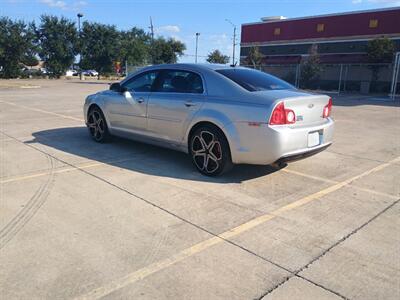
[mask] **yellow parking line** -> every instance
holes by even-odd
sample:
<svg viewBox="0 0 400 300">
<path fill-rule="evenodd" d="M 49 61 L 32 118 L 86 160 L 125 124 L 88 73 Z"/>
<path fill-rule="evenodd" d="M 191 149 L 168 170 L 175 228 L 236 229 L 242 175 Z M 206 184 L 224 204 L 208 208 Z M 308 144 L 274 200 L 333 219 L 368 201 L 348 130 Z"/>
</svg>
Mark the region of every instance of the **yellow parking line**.
<svg viewBox="0 0 400 300">
<path fill-rule="evenodd" d="M 0 181 L 0 184 L 3 184 L 13 182 L 30 179 L 34 178 L 39 177 L 45 176 L 50 174 L 50 172 L 42 172 L 33 174 L 30 175 L 20 176 L 12 178 L 6 179 Z M 59 173 L 66 172 L 74 169 L 70 168 L 67 168 L 69 169 L 65 169 L 53 171 L 53 173 Z"/>
<path fill-rule="evenodd" d="M 315 176 L 307 174 L 300 172 L 285 168 L 279 170 L 288 173 L 290 173 L 296 175 L 319 181 L 321 181 L 329 183 L 338 183 L 338 181 L 336 181 L 324 178 L 317 176 Z"/>
<path fill-rule="evenodd" d="M 123 159 L 106 162 L 98 162 L 90 164 L 85 164 L 74 166 L 76 167 L 65 168 L 53 171 L 52 174 L 59 174 L 61 173 L 84 169 L 92 168 L 108 164 L 119 163 L 129 161 L 135 159 L 133 158 L 126 158 L 128 159 Z M 36 173 L 34 174 L 16 177 L 2 180 L 0 180 L 0 184 L 24 180 L 45 176 L 50 174 L 50 172 L 39 172 L 41 173 Z"/>
<path fill-rule="evenodd" d="M 399 157 L 391 161 L 380 165 L 351 178 L 335 184 L 320 191 L 300 199 L 292 203 L 282 207 L 268 214 L 262 215 L 227 231 L 217 236 L 212 237 L 193 246 L 183 250 L 168 258 L 154 263 L 142 268 L 123 277 L 112 281 L 104 286 L 95 289 L 87 293 L 76 298 L 80 300 L 87 299 L 98 299 L 140 280 L 145 278 L 155 273 L 179 262 L 204 250 L 222 242 L 226 239 L 234 237 L 274 218 L 286 212 L 311 202 L 335 191 L 347 185 L 356 180 L 381 170 L 394 163 L 400 161 L 400 157 Z"/>
<path fill-rule="evenodd" d="M 325 178 L 311 175 L 296 171 L 288 169 L 281 169 L 281 171 L 292 174 L 300 176 L 319 181 L 330 183 L 339 183 L 338 181 L 332 180 Z M 394 199 L 398 199 L 398 197 L 387 193 L 381 192 L 366 188 L 353 185 L 351 185 L 352 188 L 369 193 L 377 195 L 383 196 Z"/>
<path fill-rule="evenodd" d="M 115 281 L 110 282 L 105 286 L 98 288 L 87 294 L 74 299 L 98 299 L 104 296 L 109 294 L 114 291 L 118 290 L 134 282 L 138 281 L 147 277 L 154 273 L 166 268 L 179 262 L 214 245 L 220 243 L 221 239 L 218 237 L 213 237 L 184 250 L 166 259 L 151 264 L 135 272 L 129 274 Z"/>
<path fill-rule="evenodd" d="M 61 114 L 53 112 L 40 109 L 36 108 L 29 107 L 24 105 L 17 104 L 1 100 L 0 103 L 4 103 L 10 105 L 22 108 L 33 111 L 39 112 L 56 116 L 77 121 L 84 122 L 84 120 L 80 118 L 76 118 L 74 117 Z"/>
</svg>

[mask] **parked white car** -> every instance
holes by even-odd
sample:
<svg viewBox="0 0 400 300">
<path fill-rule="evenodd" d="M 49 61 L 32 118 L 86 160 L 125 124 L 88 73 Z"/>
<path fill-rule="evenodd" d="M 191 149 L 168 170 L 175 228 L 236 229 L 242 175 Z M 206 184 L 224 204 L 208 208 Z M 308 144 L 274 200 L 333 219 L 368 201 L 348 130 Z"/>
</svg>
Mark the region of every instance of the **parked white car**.
<svg viewBox="0 0 400 300">
<path fill-rule="evenodd" d="M 70 77 L 79 75 L 77 74 L 79 73 L 75 70 L 67 70 L 65 74 L 65 76 Z"/>
</svg>

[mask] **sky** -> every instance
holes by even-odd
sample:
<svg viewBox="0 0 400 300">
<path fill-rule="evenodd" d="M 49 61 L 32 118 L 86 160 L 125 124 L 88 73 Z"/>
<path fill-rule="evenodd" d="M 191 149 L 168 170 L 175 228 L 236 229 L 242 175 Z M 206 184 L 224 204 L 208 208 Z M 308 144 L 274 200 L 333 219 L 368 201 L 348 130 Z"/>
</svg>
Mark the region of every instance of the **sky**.
<svg viewBox="0 0 400 300">
<path fill-rule="evenodd" d="M 115 25 L 120 29 L 128 29 L 134 26 L 149 31 L 150 17 L 152 18 L 156 36 L 172 37 L 185 43 L 187 49 L 178 62 L 195 62 L 195 37 L 196 31 L 200 33 L 198 45 L 198 62 L 204 62 L 208 53 L 215 49 L 219 49 L 223 53 L 232 57 L 233 31 L 232 23 L 237 26 L 237 35 L 236 58 L 239 54 L 240 32 L 240 25 L 244 23 L 257 22 L 261 17 L 272 16 L 298 17 L 361 10 L 400 6 L 400 0 L 261 0 L 163 0 L 113 0 L 0 0 L 0 16 L 5 16 L 26 21 L 39 20 L 40 15 L 47 14 L 63 16 L 76 20 L 78 11 L 84 15 L 83 20 Z"/>
</svg>

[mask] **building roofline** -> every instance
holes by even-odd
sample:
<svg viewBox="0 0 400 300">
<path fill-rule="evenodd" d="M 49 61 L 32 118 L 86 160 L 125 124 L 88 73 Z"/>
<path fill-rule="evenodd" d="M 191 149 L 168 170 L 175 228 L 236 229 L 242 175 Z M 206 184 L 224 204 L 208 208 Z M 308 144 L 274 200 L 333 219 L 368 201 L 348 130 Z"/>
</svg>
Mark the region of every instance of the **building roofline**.
<svg viewBox="0 0 400 300">
<path fill-rule="evenodd" d="M 313 16 L 309 16 L 290 18 L 278 20 L 273 20 L 265 22 L 261 21 L 255 22 L 245 23 L 241 24 L 242 28 L 244 26 L 262 24 L 278 23 L 292 21 L 297 20 L 312 19 L 324 17 L 330 17 L 347 15 L 358 14 L 377 12 L 391 11 L 394 10 L 400 10 L 399 6 L 395 7 L 392 7 L 377 9 L 351 11 L 339 13 L 326 14 Z"/>
</svg>

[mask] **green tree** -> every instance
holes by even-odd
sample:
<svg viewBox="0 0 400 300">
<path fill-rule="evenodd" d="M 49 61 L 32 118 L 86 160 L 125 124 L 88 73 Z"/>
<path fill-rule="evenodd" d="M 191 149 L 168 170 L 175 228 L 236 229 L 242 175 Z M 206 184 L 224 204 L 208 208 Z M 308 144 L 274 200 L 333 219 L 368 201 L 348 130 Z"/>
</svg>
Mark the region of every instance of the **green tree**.
<svg viewBox="0 0 400 300">
<path fill-rule="evenodd" d="M 31 67 L 36 66 L 39 62 L 36 56 L 32 54 L 29 53 L 23 57 L 22 60 L 21 60 L 24 65 Z"/>
<path fill-rule="evenodd" d="M 252 65 L 255 69 L 262 64 L 262 60 L 263 56 L 258 47 L 251 47 L 247 56 L 245 60 L 245 63 L 249 65 Z"/>
<path fill-rule="evenodd" d="M 40 47 L 39 53 L 40 57 L 44 62 L 46 69 L 52 74 L 57 77 L 65 73 L 65 72 L 73 63 L 75 59 L 75 55 L 77 54 L 77 46 L 78 34 L 75 25 L 75 23 L 63 17 L 59 18 L 55 16 L 42 15 L 40 24 L 37 30 L 37 35 Z"/>
<path fill-rule="evenodd" d="M 320 64 L 320 59 L 318 53 L 318 46 L 314 44 L 315 45 L 312 45 L 310 49 L 309 54 L 304 60 L 302 60 L 300 68 L 301 68 L 300 76 L 301 82 L 302 87 L 306 88 L 310 88 L 312 87 L 312 83 L 318 80 L 319 79 L 319 75 L 322 70 L 322 66 Z"/>
<path fill-rule="evenodd" d="M 150 49 L 150 43 L 151 39 L 149 34 L 145 33 L 144 30 L 134 27 L 127 31 L 120 31 L 120 47 L 118 56 L 120 62 L 126 62 L 131 65 L 135 65 L 138 66 L 146 64 L 150 59 L 148 54 Z"/>
<path fill-rule="evenodd" d="M 35 42 L 25 53 L 22 58 L 21 61 L 25 66 L 31 67 L 36 66 L 39 62 L 37 54 L 39 49 L 37 43 Z M 32 24 L 32 29 L 30 34 L 32 35 L 32 40 L 35 40 L 36 42 L 36 37 L 35 32 L 33 28 L 34 27 Z"/>
<path fill-rule="evenodd" d="M 370 68 L 372 71 L 372 80 L 377 81 L 378 79 L 379 71 L 382 66 L 377 64 L 382 63 L 389 63 L 392 61 L 395 49 L 395 45 L 394 45 L 393 41 L 387 38 L 382 38 L 378 39 L 375 39 L 368 42 L 367 49 L 367 54 L 369 62 L 375 64 L 370 66 Z"/>
<path fill-rule="evenodd" d="M 183 51 L 186 50 L 186 45 L 181 42 L 177 40 L 171 38 L 167 39 L 161 37 L 154 40 L 151 45 L 151 61 L 155 64 L 172 63 L 176 63 L 179 56 L 183 55 Z"/>
<path fill-rule="evenodd" d="M 120 34 L 114 26 L 97 23 L 84 22 L 81 35 L 81 46 L 82 44 L 81 53 L 81 63 L 80 67 L 83 69 L 94 69 L 101 74 L 114 73 L 114 63 L 120 60 L 122 55 L 127 55 L 121 53 L 121 41 Z"/>
<path fill-rule="evenodd" d="M 6 17 L 0 17 L 0 77 L 5 78 L 14 78 L 19 76 L 22 68 L 22 64 L 27 57 L 35 57 L 35 43 L 34 45 L 35 36 L 33 24 L 27 24 L 22 21 L 14 21 Z"/>
<path fill-rule="evenodd" d="M 209 53 L 207 58 L 206 61 L 210 63 L 223 64 L 227 64 L 229 61 L 229 56 L 223 55 L 219 50 L 215 50 L 210 53 Z"/>
</svg>

